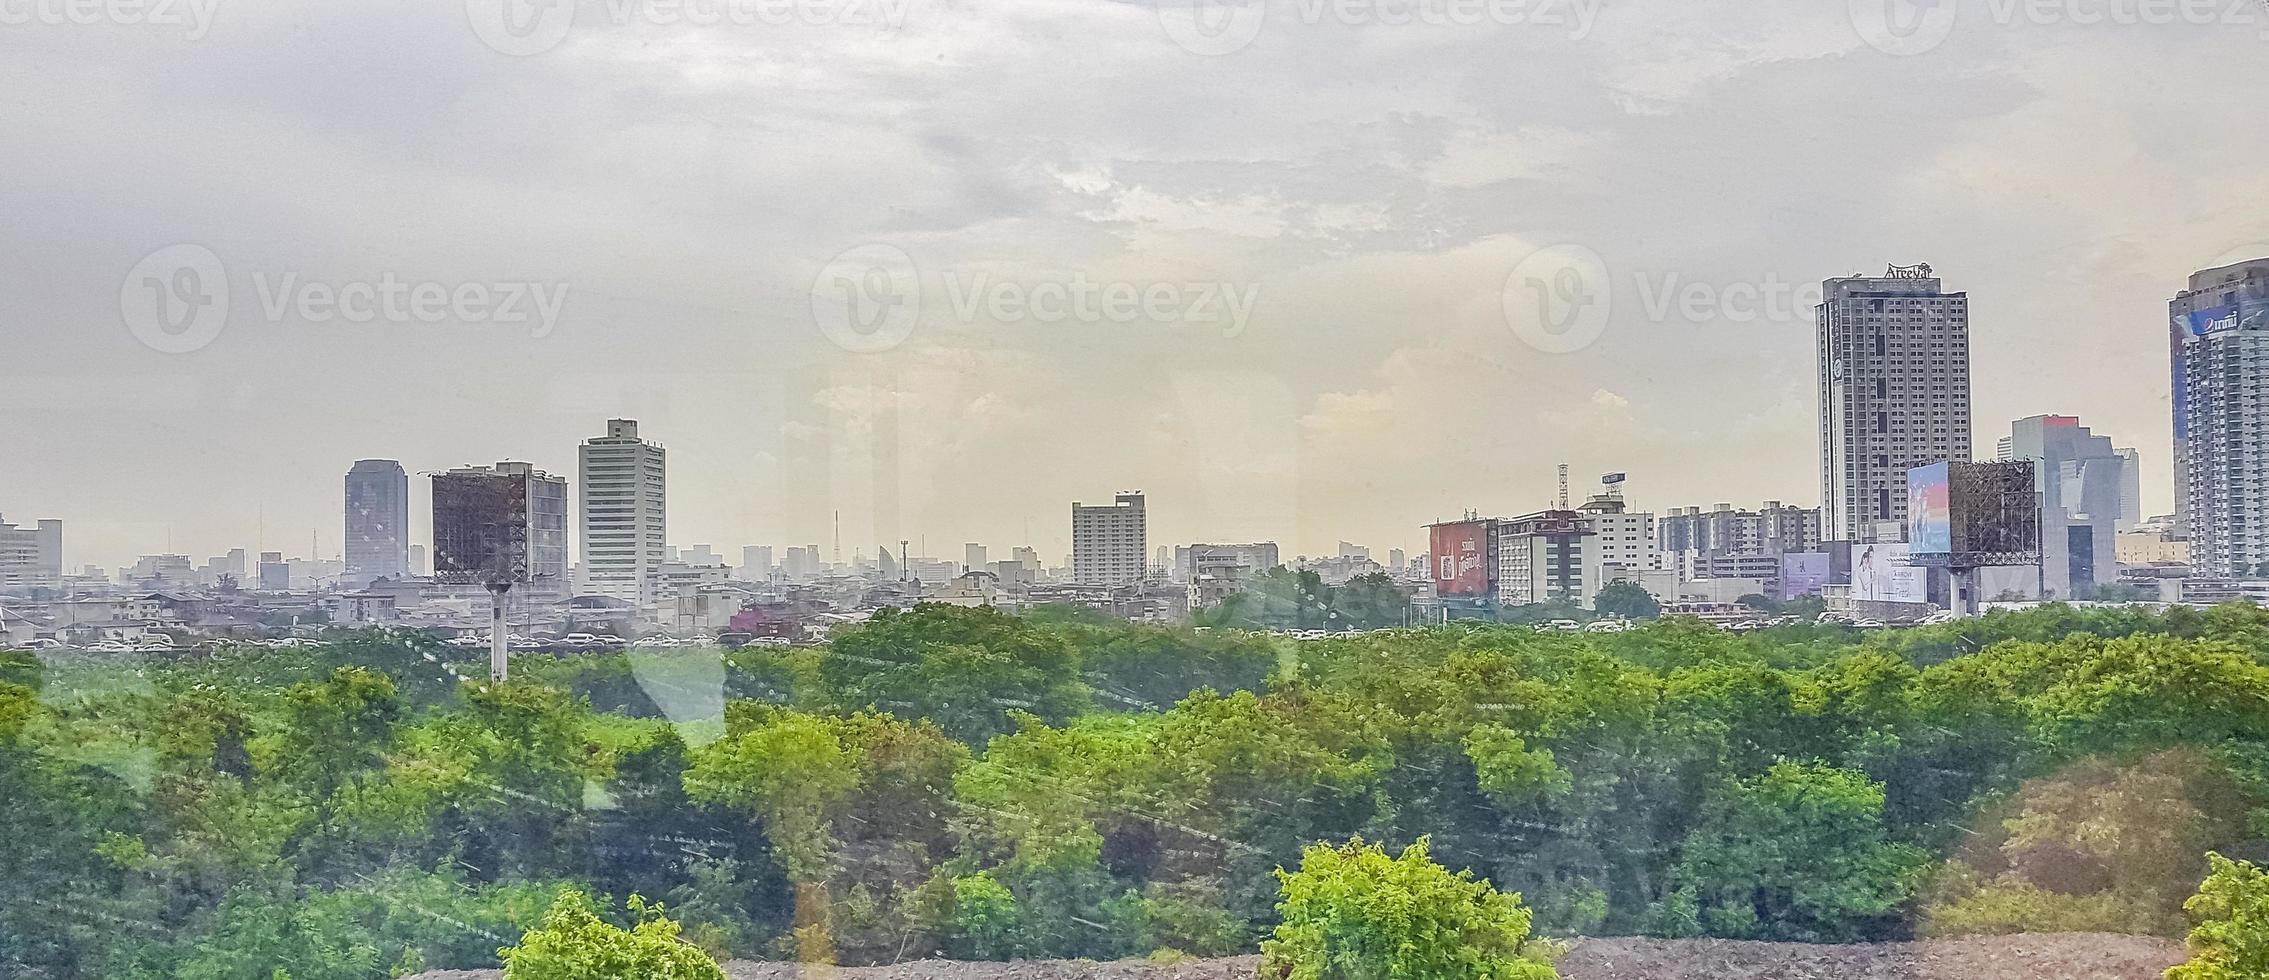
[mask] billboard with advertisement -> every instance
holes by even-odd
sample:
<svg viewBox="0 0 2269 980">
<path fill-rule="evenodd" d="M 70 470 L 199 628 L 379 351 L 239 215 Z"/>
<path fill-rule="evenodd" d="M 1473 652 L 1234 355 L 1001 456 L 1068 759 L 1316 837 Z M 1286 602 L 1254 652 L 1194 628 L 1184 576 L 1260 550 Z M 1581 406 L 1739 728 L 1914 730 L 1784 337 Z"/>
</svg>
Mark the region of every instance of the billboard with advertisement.
<svg viewBox="0 0 2269 980">
<path fill-rule="evenodd" d="M 1928 602 L 1928 577 L 1926 568 L 1906 564 L 1912 549 L 1905 543 L 1876 543 L 1852 545 L 1851 598 L 1860 601 L 1921 603 Z"/>
<path fill-rule="evenodd" d="M 1819 595 L 1831 580 L 1832 573 L 1831 556 L 1825 552 L 1788 552 L 1781 555 L 1780 584 L 1780 599 L 1784 601 L 1800 597 Z"/>
<path fill-rule="evenodd" d="M 1494 596 L 1490 521 L 1471 520 L 1430 526 L 1430 546 L 1435 592 L 1438 597 L 1483 599 Z"/>
<path fill-rule="evenodd" d="M 1909 470 L 1908 478 L 1908 507 L 1909 523 L 1908 538 L 1913 552 L 1919 554 L 1946 554 L 1952 551 L 1952 519 L 1950 489 L 1950 463 L 1941 462 Z"/>
</svg>

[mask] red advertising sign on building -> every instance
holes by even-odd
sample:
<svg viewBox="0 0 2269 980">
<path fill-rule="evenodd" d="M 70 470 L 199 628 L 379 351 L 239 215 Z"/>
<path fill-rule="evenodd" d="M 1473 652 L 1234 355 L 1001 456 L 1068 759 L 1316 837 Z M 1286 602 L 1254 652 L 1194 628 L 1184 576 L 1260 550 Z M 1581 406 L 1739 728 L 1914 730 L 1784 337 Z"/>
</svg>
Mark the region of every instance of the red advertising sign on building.
<svg viewBox="0 0 2269 980">
<path fill-rule="evenodd" d="M 1430 529 L 1430 551 L 1436 595 L 1445 598 L 1485 598 L 1492 595 L 1490 521 L 1476 520 L 1432 525 Z"/>
</svg>

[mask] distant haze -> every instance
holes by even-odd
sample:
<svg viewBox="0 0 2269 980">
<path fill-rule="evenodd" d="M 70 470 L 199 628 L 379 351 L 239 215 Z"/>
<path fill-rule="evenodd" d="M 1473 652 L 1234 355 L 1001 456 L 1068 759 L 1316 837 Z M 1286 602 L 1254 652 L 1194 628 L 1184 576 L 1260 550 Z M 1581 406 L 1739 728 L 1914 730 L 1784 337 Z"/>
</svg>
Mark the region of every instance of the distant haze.
<svg viewBox="0 0 2269 980">
<path fill-rule="evenodd" d="M 1304 23 L 1299 4 L 1272 4 L 1248 45 L 1166 30 L 1152 5 L 1101 0 L 894 1 L 832 23 L 683 25 L 579 6 L 572 31 L 521 57 L 477 29 L 486 1 L 220 3 L 203 31 L 146 23 L 0 25 L 0 515 L 65 519 L 68 563 L 115 566 L 164 549 L 201 558 L 236 547 L 339 553 L 341 477 L 356 458 L 399 458 L 412 474 L 414 540 L 424 542 L 429 470 L 513 458 L 573 477 L 576 444 L 622 416 L 668 447 L 671 543 L 828 545 L 838 511 L 846 555 L 905 538 L 932 556 L 959 557 L 963 541 L 1067 552 L 1069 503 L 1147 491 L 1152 544 L 1276 539 L 1287 559 L 1349 542 L 1422 551 L 1427 520 L 1543 507 L 1564 461 L 1583 491 L 1614 470 L 1640 507 L 1818 501 L 1811 310 L 1775 296 L 1829 277 L 1924 261 L 1971 300 L 1978 456 L 2019 416 L 2062 412 L 2143 453 L 2147 510 L 2171 510 L 2165 303 L 2193 270 L 2269 251 L 2269 133 L 2258 120 L 2263 24 L 1994 24 L 1983 6 L 1912 54 L 1881 51 L 1838 0 L 1616 0 L 1577 23 Z M 128 308 L 187 295 L 177 243 L 210 251 L 228 283 L 227 319 L 193 348 L 136 331 Z M 1606 312 L 1595 340 L 1561 343 L 1555 303 Z M 1559 244 L 1600 259 L 1589 272 L 1525 258 Z M 1605 278 L 1613 301 L 1571 288 Z"/>
</svg>

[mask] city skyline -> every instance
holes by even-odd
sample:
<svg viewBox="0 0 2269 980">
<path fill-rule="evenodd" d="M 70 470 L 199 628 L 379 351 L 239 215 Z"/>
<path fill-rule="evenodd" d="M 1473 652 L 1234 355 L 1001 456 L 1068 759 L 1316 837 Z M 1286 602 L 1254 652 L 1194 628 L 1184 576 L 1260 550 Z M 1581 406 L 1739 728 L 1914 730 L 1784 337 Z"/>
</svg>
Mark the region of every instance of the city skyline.
<svg viewBox="0 0 2269 980">
<path fill-rule="evenodd" d="M 1814 501 L 1811 293 L 1823 279 L 1927 260 L 1973 299 L 1975 422 L 2075 414 L 2143 453 L 2145 499 L 2173 499 L 2165 305 L 2191 272 L 2269 254 L 2265 133 L 2226 124 L 2226 105 L 2131 83 L 2179 62 L 2190 93 L 2250 91 L 2259 40 L 2227 25 L 1980 25 L 1917 55 L 1880 51 L 1839 6 L 1783 0 L 1710 9 L 1648 0 L 1606 6 L 1580 39 L 1553 28 L 1291 25 L 1217 58 L 1179 47 L 1141 5 L 1017 9 L 949 21 L 922 9 L 899 30 L 582 28 L 552 51 L 516 59 L 482 43 L 459 5 L 236 11 L 196 42 L 119 28 L 0 35 L 0 71 L 18 130 L 75 136 L 3 146 L 0 247 L 17 273 L 0 306 L 11 354 L 0 370 L 0 455 L 42 463 L 0 473 L 6 511 L 66 518 L 73 563 L 119 564 L 151 550 L 302 549 L 312 527 L 336 551 L 335 471 L 356 457 L 398 458 L 415 473 L 512 455 L 566 473 L 595 418 L 637 417 L 671 446 L 671 526 L 695 542 L 826 542 L 840 510 L 846 541 L 1017 541 L 1062 554 L 1061 502 L 1136 484 L 1152 492 L 1158 540 L 1271 539 L 1317 554 L 1342 537 L 1419 547 L 1414 525 L 1474 508 L 1524 513 L 1552 499 L 1552 464 L 1631 473 L 1641 499 Z M 138 266 L 182 244 L 210 252 L 230 289 L 229 317 L 200 347 L 138 336 L 120 301 Z M 467 285 L 522 291 L 527 319 L 349 320 L 320 296 Z M 841 271 L 910 271 L 920 287 L 910 334 L 845 338 L 813 310 Z M 1042 37 L 1096 52 L 1079 95 L 1026 52 Z M 1156 285 L 1163 301 L 1132 323 L 1110 319 L 1113 290 L 1139 298 Z M 163 480 L 113 480 L 120 459 Z M 1090 294 L 1101 318 L 1049 298 Z M 2077 153 L 2056 135 L 2083 124 L 2091 136 Z M 829 165 L 772 147 L 828 147 Z M 142 165 L 154 140 L 174 162 Z"/>
<path fill-rule="evenodd" d="M 422 482 L 424 486 L 410 485 L 407 495 L 410 513 L 409 532 L 403 542 L 405 549 L 432 544 L 431 506 L 431 479 L 452 471 L 470 467 L 478 468 L 496 465 L 526 465 L 539 472 L 548 472 L 548 467 L 528 461 L 533 454 L 506 455 L 504 464 L 484 464 L 468 463 L 450 467 L 426 469 L 411 468 L 404 470 L 406 477 Z M 351 535 L 342 535 L 333 539 L 342 547 L 300 554 L 297 546 L 286 543 L 277 547 L 264 547 L 257 543 L 231 544 L 208 553 L 217 556 L 233 550 L 254 552 L 277 551 L 294 559 L 341 562 L 348 573 L 356 571 L 344 545 Z M 570 507 L 568 537 L 574 546 L 568 553 L 568 564 L 590 574 L 584 556 L 584 480 L 568 479 L 566 491 Z M 113 560 L 86 560 L 67 548 L 63 560 L 66 571 L 74 572 L 82 566 L 93 566 L 108 570 L 132 565 L 136 560 L 163 555 L 180 555 L 195 560 L 207 551 L 169 547 L 154 550 L 145 548 Z M 735 549 L 760 548 L 775 554 L 791 546 L 790 539 L 755 543 L 706 538 L 668 535 L 658 541 L 671 550 L 704 546 L 725 549 L 721 554 L 730 554 Z M 637 419 L 613 419 L 606 421 L 610 428 L 608 436 L 584 440 L 576 453 L 581 457 L 593 443 L 639 441 Z M 948 540 L 927 550 L 916 548 L 921 558 L 929 559 L 974 547 L 980 551 L 987 547 L 1026 548 L 1015 541 L 981 541 L 959 542 Z M 1056 523 L 1064 547 L 1052 552 L 1044 548 L 1035 548 L 1039 553 L 1057 555 L 1051 561 L 1071 559 L 1074 549 L 1073 535 L 1059 517 Z M 1171 537 L 1151 536 L 1151 540 L 1161 542 L 1160 547 L 1170 547 L 1165 542 L 1172 541 L 1184 544 L 1232 537 L 1200 530 L 1193 536 Z M 1424 553 L 1425 523 L 1454 518 L 1428 515 L 1410 536 L 1417 542 L 1408 549 L 1413 553 Z M 1287 545 L 1283 548 L 1286 555 L 1330 555 L 1334 549 L 1325 547 L 1306 548 Z M 401 464 L 396 459 L 358 459 L 349 473 L 350 486 L 363 467 L 369 464 Z M 1524 510 L 1524 504 L 1509 501 L 1504 507 L 1479 507 L 1482 512 L 1512 513 Z M 1659 505 L 1653 497 L 1636 500 L 1642 508 L 1668 510 L 1668 505 Z M 325 542 L 321 528 L 311 528 L 312 544 L 321 545 Z M 1628 485 L 1629 472 L 1617 471 L 1617 491 Z M 1284 536 L 1261 534 L 1251 538 L 1273 542 L 1284 542 Z M 887 548 L 896 554 L 895 541 L 875 541 L 870 546 Z M 1549 508 L 1553 502 L 1547 499 L 1536 502 L 1530 509 Z M 925 547 L 929 547 L 927 533 L 918 533 L 911 541 L 918 539 Z M 1049 535 L 1035 529 L 1032 538 L 1044 541 Z M 860 553 L 860 547 L 852 546 L 846 554 L 846 559 Z M 2172 513 L 2155 507 L 2145 509 L 2149 514 Z M 649 442 L 639 442 L 651 448 L 658 458 L 659 447 Z M 1317 537 L 1333 537 L 1329 530 L 1318 530 Z M 1718 499 L 1709 493 L 1687 499 Z M 1390 547 L 1403 550 L 1405 544 L 1397 539 Z M 1973 458 L 1985 459 L 1989 454 L 1972 451 Z M 1345 536 L 1334 539 L 1339 547 L 1347 544 Z M 606 590 L 593 588 L 590 594 L 605 594 Z M 334 513 L 331 518 L 337 523 L 340 514 Z M 942 539 L 953 539 L 955 535 L 945 534 Z M 1390 545 L 1375 545 L 1383 551 Z M 1807 503 L 1801 503 L 1794 506 L 1817 506 Z M 1637 472 L 1645 473 L 1644 468 L 1633 468 Z M 350 511 L 348 520 L 351 526 L 353 519 Z"/>
</svg>

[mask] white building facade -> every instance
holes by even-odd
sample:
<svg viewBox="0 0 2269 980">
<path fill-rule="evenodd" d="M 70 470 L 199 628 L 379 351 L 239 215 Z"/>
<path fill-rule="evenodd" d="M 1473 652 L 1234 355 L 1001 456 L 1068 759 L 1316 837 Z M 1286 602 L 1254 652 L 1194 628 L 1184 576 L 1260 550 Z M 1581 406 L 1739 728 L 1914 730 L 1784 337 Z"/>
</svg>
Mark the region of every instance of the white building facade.
<svg viewBox="0 0 2269 980">
<path fill-rule="evenodd" d="M 656 577 L 666 557 L 666 450 L 639 437 L 636 420 L 608 420 L 606 435 L 584 441 L 579 450 L 581 509 L 579 545 L 584 580 L 583 592 L 643 604 L 657 599 Z"/>
<path fill-rule="evenodd" d="M 1072 578 L 1077 584 L 1120 585 L 1141 582 L 1145 576 L 1147 556 L 1145 497 L 1139 492 L 1117 493 L 1114 504 L 1089 506 L 1076 502 L 1072 504 Z"/>
</svg>

